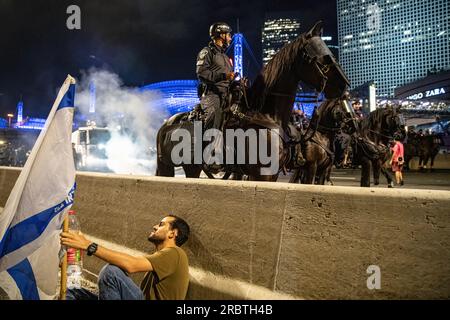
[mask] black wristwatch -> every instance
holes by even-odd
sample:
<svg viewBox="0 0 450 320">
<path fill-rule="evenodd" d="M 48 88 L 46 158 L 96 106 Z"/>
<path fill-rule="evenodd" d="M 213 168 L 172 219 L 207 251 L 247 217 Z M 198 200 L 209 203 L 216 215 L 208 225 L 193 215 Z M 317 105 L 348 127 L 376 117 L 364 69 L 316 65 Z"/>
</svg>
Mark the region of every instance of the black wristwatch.
<svg viewBox="0 0 450 320">
<path fill-rule="evenodd" d="M 97 250 L 98 246 L 96 243 L 92 243 L 88 246 L 87 250 L 87 254 L 88 256 L 92 256 Z"/>
</svg>

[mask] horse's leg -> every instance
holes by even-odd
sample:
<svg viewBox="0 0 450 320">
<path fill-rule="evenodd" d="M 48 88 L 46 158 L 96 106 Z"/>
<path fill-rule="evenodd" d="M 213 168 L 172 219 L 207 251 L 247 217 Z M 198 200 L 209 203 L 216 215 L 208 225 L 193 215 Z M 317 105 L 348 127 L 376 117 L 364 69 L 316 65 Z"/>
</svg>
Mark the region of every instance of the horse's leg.
<svg viewBox="0 0 450 320">
<path fill-rule="evenodd" d="M 364 157 L 361 160 L 361 179 L 360 186 L 363 187 L 370 187 L 370 174 L 371 162 L 368 158 Z"/>
<path fill-rule="evenodd" d="M 326 184 L 325 183 L 325 182 L 327 175 L 327 171 L 323 171 L 317 174 L 318 178 L 317 184 L 322 185 Z"/>
<path fill-rule="evenodd" d="M 392 187 L 393 177 L 389 171 L 388 169 L 383 166 L 381 166 L 381 172 L 385 177 L 387 181 L 388 185 Z"/>
<path fill-rule="evenodd" d="M 379 181 L 380 173 L 382 170 L 382 165 L 381 161 L 376 159 L 377 160 L 372 160 L 372 168 L 374 180 L 374 185 L 379 185 Z"/>
<path fill-rule="evenodd" d="M 433 171 L 434 164 L 434 160 L 436 156 L 436 154 L 432 154 L 430 158 L 431 163 L 430 164 L 430 171 Z"/>
<path fill-rule="evenodd" d="M 243 179 L 243 175 L 240 173 L 232 173 L 231 178 L 231 180 L 241 180 Z"/>
<path fill-rule="evenodd" d="M 328 166 L 325 177 L 325 179 L 324 183 L 321 184 L 325 184 L 326 181 L 329 184 L 327 185 L 333 186 L 334 184 L 332 180 L 331 182 L 331 172 L 333 169 L 333 165 L 329 165 L 331 166 Z"/>
<path fill-rule="evenodd" d="M 226 171 L 226 172 L 222 178 L 222 180 L 228 180 L 232 174 L 232 172 L 230 171 Z"/>
<path fill-rule="evenodd" d="M 289 183 L 298 183 L 299 181 L 300 173 L 300 169 L 297 168 L 293 170 L 293 173 L 290 178 Z"/>
<path fill-rule="evenodd" d="M 423 169 L 427 169 L 428 160 L 429 158 L 429 154 L 427 154 L 429 153 L 425 154 L 423 162 Z"/>
<path fill-rule="evenodd" d="M 318 178 L 318 184 L 321 185 L 325 185 L 325 181 L 326 182 L 330 181 L 331 172 L 333 164 L 332 158 L 328 158 L 327 163 L 329 160 L 329 164 L 322 164 L 321 168 L 317 170 L 317 172 L 316 174 Z"/>
<path fill-rule="evenodd" d="M 188 178 L 199 178 L 202 170 L 202 167 L 198 165 L 184 165 L 183 168 L 187 179 Z"/>
<path fill-rule="evenodd" d="M 304 179 L 302 179 L 302 183 L 305 184 L 314 184 L 317 170 L 317 163 L 315 162 L 311 162 L 313 163 L 309 163 L 305 168 L 305 172 Z"/>
<path fill-rule="evenodd" d="M 174 177 L 175 175 L 174 165 L 164 163 L 160 158 L 161 157 L 157 157 L 157 163 L 156 176 Z"/>
<path fill-rule="evenodd" d="M 409 164 L 411 160 L 411 157 L 410 156 L 406 156 L 405 158 L 404 167 L 405 171 L 409 171 L 410 169 Z"/>
</svg>

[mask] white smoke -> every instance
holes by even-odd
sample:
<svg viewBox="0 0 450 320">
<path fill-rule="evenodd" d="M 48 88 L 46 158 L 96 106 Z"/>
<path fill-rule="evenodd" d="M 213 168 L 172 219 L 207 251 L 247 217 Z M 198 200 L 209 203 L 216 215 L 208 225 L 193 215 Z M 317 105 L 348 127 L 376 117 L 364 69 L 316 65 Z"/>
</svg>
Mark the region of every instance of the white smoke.
<svg viewBox="0 0 450 320">
<path fill-rule="evenodd" d="M 154 174 L 156 167 L 156 134 L 168 114 L 158 106 L 157 102 L 160 98 L 156 92 L 142 91 L 137 88 L 125 87 L 118 75 L 105 70 L 91 69 L 87 72 L 82 73 L 82 78 L 78 86 L 78 91 L 76 97 L 76 104 L 81 114 L 86 115 L 88 119 L 93 117 L 89 114 L 90 98 L 90 84 L 94 82 L 96 99 L 95 108 L 95 117 L 97 124 L 108 127 L 112 131 L 111 138 L 104 146 L 108 158 L 107 165 L 113 172 L 123 174 Z"/>
</svg>

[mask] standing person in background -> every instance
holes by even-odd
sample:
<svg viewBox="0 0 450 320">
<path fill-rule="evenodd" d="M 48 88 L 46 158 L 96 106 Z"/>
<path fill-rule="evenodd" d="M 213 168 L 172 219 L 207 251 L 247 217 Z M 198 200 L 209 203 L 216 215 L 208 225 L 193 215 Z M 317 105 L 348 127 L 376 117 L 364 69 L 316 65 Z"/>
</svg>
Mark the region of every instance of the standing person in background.
<svg viewBox="0 0 450 320">
<path fill-rule="evenodd" d="M 362 106 L 360 102 L 359 101 L 355 101 L 353 104 L 353 106 L 356 116 L 357 114 L 358 119 L 360 119 L 364 118 L 364 115 L 362 110 Z"/>
<path fill-rule="evenodd" d="M 392 144 L 392 157 L 390 161 L 391 167 L 392 165 L 392 170 L 395 174 L 397 185 L 399 185 L 403 186 L 404 184 L 403 180 L 402 171 L 404 163 L 404 147 L 400 140 L 402 139 L 399 135 L 395 135 L 394 137 L 394 141 Z"/>
</svg>

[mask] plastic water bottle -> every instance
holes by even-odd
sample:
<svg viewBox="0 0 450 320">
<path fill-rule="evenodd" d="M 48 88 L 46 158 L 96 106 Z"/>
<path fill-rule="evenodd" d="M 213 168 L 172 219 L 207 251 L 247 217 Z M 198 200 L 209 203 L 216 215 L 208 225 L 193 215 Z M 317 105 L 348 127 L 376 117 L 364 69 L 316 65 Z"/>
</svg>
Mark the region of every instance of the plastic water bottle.
<svg viewBox="0 0 450 320">
<path fill-rule="evenodd" d="M 67 289 L 81 289 L 82 266 L 83 268 L 82 255 L 83 254 L 82 250 L 73 248 L 67 247 Z M 77 218 L 74 210 L 70 210 L 68 214 L 69 222 L 69 231 L 73 233 L 78 233 L 81 231 L 79 222 Z"/>
</svg>

